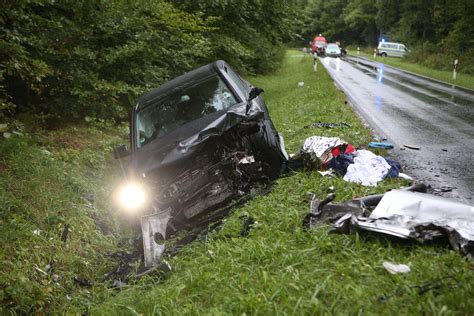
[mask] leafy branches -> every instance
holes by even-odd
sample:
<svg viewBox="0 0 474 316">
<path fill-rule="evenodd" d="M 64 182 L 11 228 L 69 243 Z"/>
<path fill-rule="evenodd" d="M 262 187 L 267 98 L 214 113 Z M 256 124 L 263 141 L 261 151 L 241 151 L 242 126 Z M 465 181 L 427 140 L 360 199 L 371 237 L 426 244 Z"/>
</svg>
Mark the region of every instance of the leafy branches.
<svg viewBox="0 0 474 316">
<path fill-rule="evenodd" d="M 292 32 L 293 18 L 291 2 L 282 0 L 240 1 L 188 1 L 167 2 L 163 0 L 139 2 L 113 1 L 63 1 L 59 2 L 42 0 L 20 1 L 7 0 L 0 15 L 0 111 L 11 110 L 16 106 L 16 112 L 26 112 L 43 115 L 51 125 L 82 119 L 86 116 L 120 121 L 126 118 L 128 109 L 139 95 L 173 77 L 202 64 L 218 59 L 225 59 L 244 72 L 256 73 L 274 70 L 278 66 L 283 54 L 279 49 L 282 43 Z"/>
</svg>

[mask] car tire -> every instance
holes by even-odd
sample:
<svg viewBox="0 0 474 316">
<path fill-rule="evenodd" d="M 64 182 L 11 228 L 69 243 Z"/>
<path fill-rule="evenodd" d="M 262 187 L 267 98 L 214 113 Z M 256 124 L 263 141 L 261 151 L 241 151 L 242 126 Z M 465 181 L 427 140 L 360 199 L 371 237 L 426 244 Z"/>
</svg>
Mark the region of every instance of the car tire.
<svg viewBox="0 0 474 316">
<path fill-rule="evenodd" d="M 387 57 L 387 53 L 384 52 L 382 53 L 381 54 L 382 57 Z"/>
</svg>

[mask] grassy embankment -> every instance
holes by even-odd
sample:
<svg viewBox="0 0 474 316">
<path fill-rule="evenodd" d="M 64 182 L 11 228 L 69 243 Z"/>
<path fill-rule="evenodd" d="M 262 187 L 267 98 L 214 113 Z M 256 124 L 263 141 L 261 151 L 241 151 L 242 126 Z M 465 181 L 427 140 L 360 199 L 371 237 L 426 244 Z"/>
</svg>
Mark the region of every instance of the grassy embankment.
<svg viewBox="0 0 474 316">
<path fill-rule="evenodd" d="M 24 135 L 14 135 L 7 139 L 0 137 L 0 239 L 2 244 L 0 256 L 0 315 L 8 310 L 22 314 L 44 314 L 66 312 L 83 312 L 112 293 L 101 280 L 102 276 L 113 268 L 114 262 L 105 256 L 106 252 L 115 250 L 119 235 L 108 213 L 108 197 L 115 181 L 119 175 L 109 162 L 111 145 L 120 141 L 117 130 L 80 126 L 54 131 L 49 131 L 25 128 Z M 80 286 L 73 278 L 93 281 L 93 288 Z M 22 129 L 17 123 L 11 122 L 9 131 Z M 65 232 L 65 225 L 69 225 L 69 229 Z"/>
<path fill-rule="evenodd" d="M 115 264 L 103 254 L 116 248 L 122 233 L 109 221 L 111 235 L 97 227 L 97 219 L 110 218 L 108 198 L 119 174 L 116 163 L 109 162 L 111 145 L 119 141 L 119 133 L 96 128 L 75 127 L 53 132 L 28 131 L 26 135 L 0 140 L 0 206 L 2 219 L 0 233 L 3 246 L 0 255 L 1 272 L 0 311 L 11 309 L 25 313 L 73 313 L 89 311 L 93 314 L 242 314 L 269 314 L 374 313 L 402 314 L 451 312 L 466 314 L 474 310 L 474 275 L 469 264 L 457 253 L 444 246 L 397 242 L 366 234 L 342 235 L 329 234 L 326 226 L 307 233 L 302 229 L 301 222 L 309 207 L 308 194 L 313 191 L 323 198 L 331 185 L 335 187 L 338 202 L 357 196 L 381 192 L 404 183 L 399 180 L 388 180 L 375 187 L 364 187 L 337 179 L 321 177 L 317 172 L 300 172 L 278 180 L 272 193 L 254 200 L 227 218 L 221 231 L 210 234 L 205 242 L 196 242 L 186 247 L 170 261 L 173 271 L 166 280 L 148 276 L 120 291 L 109 289 L 99 280 Z M 296 152 L 305 138 L 312 135 L 340 136 L 357 146 L 365 144 L 372 139 L 370 133 L 359 121 L 322 67 L 313 73 L 311 58 L 291 57 L 297 53 L 290 52 L 282 69 L 274 75 L 250 78 L 253 83 L 265 89 L 265 97 L 275 124 L 285 138 L 288 152 Z M 446 287 L 420 295 L 415 286 L 453 275 L 459 284 L 452 289 Z M 390 275 L 381 267 L 384 260 L 409 264 L 413 271 L 406 275 Z M 318 121 L 345 121 L 352 124 L 352 128 L 302 129 L 304 125 Z M 237 237 L 242 225 L 242 214 L 251 215 L 257 222 L 247 237 Z M 89 288 L 82 287 L 73 281 L 74 276 L 90 279 L 95 284 Z M 66 243 L 60 240 L 65 223 L 72 225 Z M 398 292 L 396 296 L 383 303 L 378 300 L 378 296 Z M 49 262 L 54 262 L 52 272 L 45 269 Z M 300 81 L 306 82 L 303 87 L 297 87 Z"/>
<path fill-rule="evenodd" d="M 444 81 L 444 82 L 457 85 L 465 88 L 474 89 L 474 75 L 466 74 L 462 73 L 462 67 L 458 65 L 458 71 L 456 80 L 453 80 L 453 75 L 452 71 L 439 70 L 431 68 L 418 64 L 410 62 L 405 59 L 398 58 L 392 57 L 387 57 L 377 56 L 375 59 L 369 51 L 365 50 L 363 51 L 361 50 L 359 55 L 373 61 L 381 62 L 388 65 L 438 80 Z M 348 54 L 355 56 L 357 56 L 357 50 L 348 50 Z"/>
</svg>

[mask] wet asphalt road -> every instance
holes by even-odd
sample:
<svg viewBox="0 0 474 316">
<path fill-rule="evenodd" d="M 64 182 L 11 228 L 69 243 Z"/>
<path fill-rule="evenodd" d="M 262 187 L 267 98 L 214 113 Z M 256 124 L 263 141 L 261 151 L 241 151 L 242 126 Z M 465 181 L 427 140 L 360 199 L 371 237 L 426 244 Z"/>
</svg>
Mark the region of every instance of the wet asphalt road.
<svg viewBox="0 0 474 316">
<path fill-rule="evenodd" d="M 474 92 L 406 73 L 379 63 L 353 57 L 344 58 L 344 60 L 326 57 L 321 59 L 322 63 L 362 117 L 374 130 L 376 135 L 394 144 L 395 148 L 389 151 L 391 156 L 399 160 L 404 168 L 404 172 L 432 186 L 436 194 L 473 204 L 474 176 Z M 402 150 L 405 144 L 419 146 L 419 150 L 408 149 Z M 438 192 L 446 189 L 453 188 L 448 192 Z"/>
</svg>

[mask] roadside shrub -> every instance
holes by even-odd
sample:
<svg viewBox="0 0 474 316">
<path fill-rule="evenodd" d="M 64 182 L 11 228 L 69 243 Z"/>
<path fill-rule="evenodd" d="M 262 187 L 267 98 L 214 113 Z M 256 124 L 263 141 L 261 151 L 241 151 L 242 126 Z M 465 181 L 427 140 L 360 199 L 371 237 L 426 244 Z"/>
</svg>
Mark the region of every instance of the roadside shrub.
<svg viewBox="0 0 474 316">
<path fill-rule="evenodd" d="M 432 43 L 426 42 L 421 45 L 409 48 L 410 52 L 407 56 L 407 60 L 414 63 L 418 63 L 431 68 L 441 70 L 453 70 L 453 60 L 458 59 L 458 71 L 465 73 L 472 74 L 474 73 L 474 48 L 465 53 L 457 52 L 451 50 L 443 49 L 439 46 Z"/>
<path fill-rule="evenodd" d="M 216 59 L 225 59 L 242 72 L 255 73 L 274 71 L 281 61 L 280 43 L 291 30 L 292 11 L 285 1 L 268 0 L 254 3 L 245 0 L 218 4 L 208 1 L 198 3 L 185 1 L 168 2 L 164 0 L 140 2 L 106 1 L 64 2 L 37 0 L 27 1 L 5 0 L 0 17 L 0 114 L 15 109 L 15 113 L 31 113 L 41 116 L 50 127 L 83 119 L 87 117 L 116 121 L 125 121 L 129 109 L 141 94 L 186 71 Z"/>
</svg>

